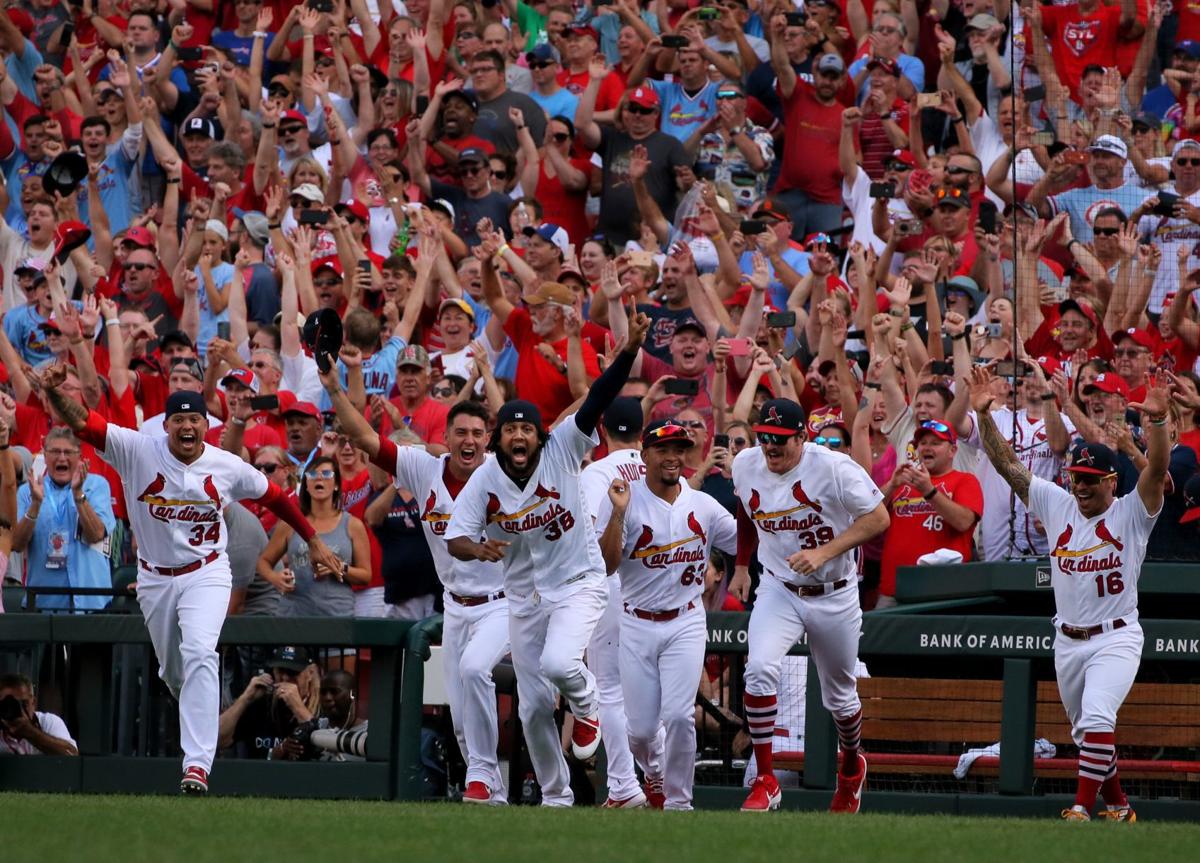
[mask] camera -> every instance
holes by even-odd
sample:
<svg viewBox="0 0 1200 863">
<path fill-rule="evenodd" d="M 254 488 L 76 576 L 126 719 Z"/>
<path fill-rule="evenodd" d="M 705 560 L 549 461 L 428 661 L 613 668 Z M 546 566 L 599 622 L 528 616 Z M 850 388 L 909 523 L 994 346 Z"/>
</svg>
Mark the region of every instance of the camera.
<svg viewBox="0 0 1200 863">
<path fill-rule="evenodd" d="M 25 712 L 22 702 L 13 696 L 9 695 L 0 700 L 0 721 L 6 722 L 10 722 L 18 720 L 25 716 Z"/>
</svg>

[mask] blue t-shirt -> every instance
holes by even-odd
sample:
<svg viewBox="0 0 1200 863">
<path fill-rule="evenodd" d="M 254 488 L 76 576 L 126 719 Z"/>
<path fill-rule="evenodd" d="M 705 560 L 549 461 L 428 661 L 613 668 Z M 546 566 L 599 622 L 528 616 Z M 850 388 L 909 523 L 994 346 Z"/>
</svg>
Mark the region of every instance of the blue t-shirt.
<svg viewBox="0 0 1200 863">
<path fill-rule="evenodd" d="M 108 217 L 111 230 L 114 234 L 126 230 L 134 216 L 135 190 L 132 183 L 133 174 L 138 164 L 136 158 L 131 159 L 126 153 L 122 144 L 118 143 L 101 164 L 98 183 L 101 203 Z M 79 187 L 78 200 L 80 216 L 83 222 L 90 224 L 90 206 L 87 185 L 83 184 Z"/>
<path fill-rule="evenodd" d="M 600 35 L 600 49 L 611 66 L 620 63 L 620 55 L 617 47 L 617 43 L 620 31 L 625 26 L 621 17 L 615 14 L 597 14 L 588 22 Z M 643 9 L 640 13 L 642 19 L 656 35 L 660 32 L 657 16 L 650 11 Z"/>
<path fill-rule="evenodd" d="M 1118 188 L 1102 190 L 1094 186 L 1071 189 L 1060 194 L 1050 196 L 1047 200 L 1053 215 L 1066 211 L 1069 215 L 1071 232 L 1076 240 L 1084 243 L 1091 242 L 1093 238 L 1092 224 L 1096 214 L 1107 207 L 1118 207 L 1128 216 L 1155 191 L 1143 188 L 1135 182 L 1127 182 Z"/>
<path fill-rule="evenodd" d="M 197 340 L 196 349 L 201 358 L 205 357 L 208 343 L 217 336 L 218 323 L 229 322 L 229 311 L 228 304 L 220 314 L 214 314 L 210 305 L 199 265 L 193 268 L 199 282 L 198 298 L 199 310 L 199 336 Z M 212 268 L 212 276 L 215 289 L 220 292 L 232 280 L 234 271 L 233 265 L 226 262 L 220 262 Z"/>
<path fill-rule="evenodd" d="M 36 105 L 40 103 L 34 79 L 34 72 L 44 61 L 42 55 L 30 40 L 25 39 L 24 52 L 20 58 L 14 53 L 9 53 L 5 60 L 8 75 L 17 86 L 21 94 Z"/>
<path fill-rule="evenodd" d="M 397 360 L 400 353 L 407 345 L 406 341 L 398 336 L 393 336 L 377 351 L 363 361 L 362 368 L 366 395 L 379 395 L 385 398 L 389 397 L 395 382 Z M 339 376 L 343 390 L 348 386 L 347 369 L 339 359 L 337 365 Z M 333 407 L 328 395 L 322 390 L 320 406 L 323 411 Z"/>
<path fill-rule="evenodd" d="M 41 327 L 46 320 L 31 302 L 14 308 L 5 314 L 3 322 L 4 331 L 9 341 L 21 356 L 22 360 L 33 366 L 53 358 L 45 334 Z"/>
<path fill-rule="evenodd" d="M 1163 84 L 1146 92 L 1141 105 L 1141 111 L 1150 113 L 1156 116 L 1161 120 L 1165 118 L 1168 111 L 1179 103 L 1167 85 Z"/>
<path fill-rule="evenodd" d="M 923 92 L 925 79 L 925 67 L 921 60 L 911 55 L 901 54 L 896 61 L 903 76 L 909 79 L 917 93 Z M 851 64 L 848 73 L 851 78 L 857 75 L 859 71 L 865 67 L 869 58 L 863 57 Z M 869 89 L 869 75 L 863 82 L 859 92 L 859 103 L 865 98 Z"/>
<path fill-rule="evenodd" d="M 656 90 L 661 103 L 661 131 L 684 142 L 707 120 L 717 113 L 716 100 L 717 83 L 710 81 L 693 96 L 688 96 L 681 83 L 651 80 L 647 82 Z"/>
<path fill-rule="evenodd" d="M 544 110 L 547 117 L 563 116 L 574 122 L 575 115 L 579 101 L 578 97 L 565 88 L 561 88 L 551 96 L 543 96 L 535 89 L 528 94 L 535 103 Z"/>
<path fill-rule="evenodd" d="M 10 156 L 0 164 L 5 176 L 5 182 L 10 194 L 9 204 L 4 214 L 5 219 L 17 234 L 24 234 L 26 225 L 24 212 L 21 203 L 20 190 L 27 176 L 43 176 L 52 160 L 46 159 L 36 163 L 30 161 L 18 144 Z M 5 115 L 5 120 L 9 125 L 15 141 L 19 143 L 21 139 L 20 132 L 11 118 Z"/>
<path fill-rule="evenodd" d="M 769 259 L 767 265 L 771 274 L 771 280 L 768 289 L 768 298 L 774 307 L 782 311 L 787 309 L 787 302 L 790 292 L 779 280 Z M 780 254 L 781 258 L 802 277 L 810 271 L 808 253 L 789 245 Z M 739 267 L 743 273 L 751 273 L 753 266 L 753 251 L 745 251 L 739 261 Z"/>
<path fill-rule="evenodd" d="M 254 40 L 254 36 L 246 37 L 239 36 L 232 30 L 215 32 L 212 36 L 212 45 L 228 54 L 233 62 L 243 67 L 249 67 Z M 268 33 L 264 41 L 263 49 L 265 62 L 266 53 L 272 42 L 274 34 Z"/>
</svg>

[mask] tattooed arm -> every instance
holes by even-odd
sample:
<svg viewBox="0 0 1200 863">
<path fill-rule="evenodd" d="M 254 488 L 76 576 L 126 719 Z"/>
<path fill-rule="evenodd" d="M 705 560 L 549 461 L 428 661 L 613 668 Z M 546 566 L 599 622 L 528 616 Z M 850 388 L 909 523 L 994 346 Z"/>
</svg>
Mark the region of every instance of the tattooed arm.
<svg viewBox="0 0 1200 863">
<path fill-rule="evenodd" d="M 976 366 L 972 369 L 968 380 L 971 404 L 976 413 L 976 421 L 984 450 L 996 471 L 1009 485 L 1024 505 L 1028 505 L 1029 490 L 1032 477 L 1031 472 L 1017 458 L 1008 440 L 1004 438 L 993 419 L 990 410 L 994 398 L 991 389 L 994 378 L 989 368 Z"/>
<path fill-rule="evenodd" d="M 66 376 L 66 366 L 54 365 L 42 372 L 40 384 L 50 403 L 65 424 L 78 434 L 87 425 L 90 411 L 87 406 L 76 401 L 59 391 L 59 387 L 64 383 Z"/>
</svg>

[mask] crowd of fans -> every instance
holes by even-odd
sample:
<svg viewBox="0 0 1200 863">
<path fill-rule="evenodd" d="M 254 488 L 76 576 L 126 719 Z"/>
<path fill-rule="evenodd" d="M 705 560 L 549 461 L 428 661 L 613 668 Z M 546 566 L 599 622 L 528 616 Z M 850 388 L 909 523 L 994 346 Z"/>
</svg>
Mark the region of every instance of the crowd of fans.
<svg viewBox="0 0 1200 863">
<path fill-rule="evenodd" d="M 974 362 L 995 362 L 1004 403 L 994 418 L 1035 475 L 1057 480 L 1076 437 L 1117 450 L 1124 494 L 1145 460 L 1135 403 L 1152 374 L 1173 378 L 1171 483 L 1148 553 L 1153 558 L 1197 557 L 1200 323 L 1194 298 L 1200 275 L 1200 14 L 1132 0 L 1018 7 L 1007 0 L 714 0 L 576 2 L 328 0 L 24 0 L 0 14 L 0 248 L 4 313 L 0 347 L 0 553 L 9 581 L 39 588 L 104 588 L 137 557 L 117 477 L 63 426 L 38 387 L 47 364 L 67 364 L 71 394 L 112 421 L 161 436 L 164 399 L 179 389 L 202 393 L 210 415 L 209 444 L 238 453 L 288 490 L 350 569 L 342 582 L 313 569 L 302 543 L 268 513 L 234 507 L 229 516 L 238 612 L 259 614 L 424 617 L 440 607 L 439 578 L 420 528 L 423 502 L 375 469 L 338 426 L 301 333 L 306 314 L 334 308 L 344 323 L 340 368 L 354 404 L 398 444 L 442 452 L 449 407 L 473 399 L 492 412 L 513 396 L 533 401 L 548 419 L 567 413 L 623 341 L 628 303 L 652 317 L 652 330 L 623 395 L 639 399 L 645 420 L 674 417 L 690 430 L 688 481 L 732 509 L 731 457 L 755 442 L 751 427 L 766 397 L 789 396 L 807 409 L 809 441 L 847 453 L 868 470 L 888 498 L 892 528 L 863 554 L 863 606 L 894 603 L 898 566 L 1045 556 L 1049 540 L 980 454 L 963 380 Z M 41 595 L 39 609 L 101 609 L 108 595 Z"/>
</svg>

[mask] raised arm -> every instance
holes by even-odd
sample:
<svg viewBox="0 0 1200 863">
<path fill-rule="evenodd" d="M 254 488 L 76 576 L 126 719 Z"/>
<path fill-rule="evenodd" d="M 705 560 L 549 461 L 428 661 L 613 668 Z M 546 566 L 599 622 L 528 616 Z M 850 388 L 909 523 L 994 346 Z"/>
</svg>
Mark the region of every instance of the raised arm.
<svg viewBox="0 0 1200 863">
<path fill-rule="evenodd" d="M 1127 408 L 1141 412 L 1142 418 L 1141 426 L 1145 430 L 1147 445 L 1147 463 L 1141 472 L 1137 484 L 1137 491 L 1148 513 L 1156 516 L 1163 506 L 1164 492 L 1172 445 L 1166 427 L 1170 393 L 1165 379 L 1156 375 L 1150 379 L 1143 402 L 1130 402 Z"/>
<path fill-rule="evenodd" d="M 1008 440 L 1003 437 L 990 414 L 994 398 L 992 391 L 993 375 L 989 367 L 976 366 L 971 371 L 969 380 L 962 382 L 970 388 L 971 405 L 975 412 L 980 436 L 984 451 L 997 472 L 1024 504 L 1028 505 L 1029 490 L 1032 477 L 1031 472 L 1017 458 Z M 1162 469 L 1165 473 L 1165 461 Z"/>
</svg>

